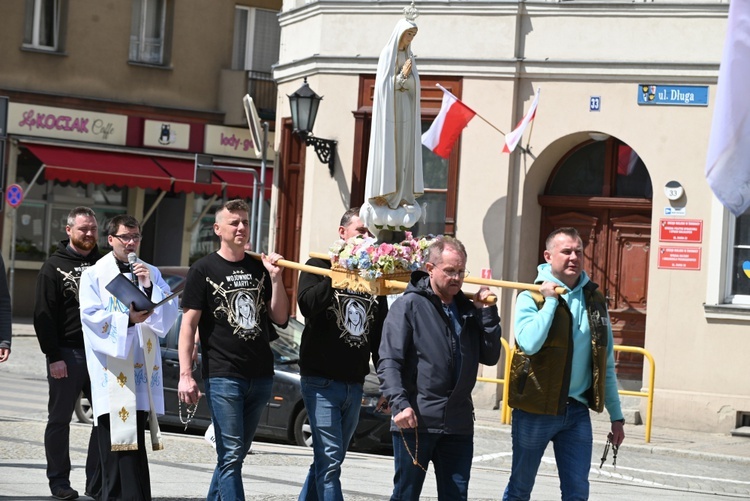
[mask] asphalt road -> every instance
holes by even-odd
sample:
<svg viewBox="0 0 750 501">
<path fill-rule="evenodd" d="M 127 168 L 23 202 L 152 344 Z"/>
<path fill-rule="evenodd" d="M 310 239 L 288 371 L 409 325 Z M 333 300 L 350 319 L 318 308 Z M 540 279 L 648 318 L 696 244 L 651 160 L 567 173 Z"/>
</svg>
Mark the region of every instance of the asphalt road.
<svg viewBox="0 0 750 501">
<path fill-rule="evenodd" d="M 630 444 L 623 445 L 618 456 L 616 469 L 612 467 L 611 455 L 605 467 L 599 470 L 599 460 L 604 444 L 605 428 L 595 422 L 595 440 L 590 477 L 592 500 L 670 500 L 692 501 L 750 498 L 750 440 L 738 447 L 748 447 L 748 458 L 731 455 L 686 452 L 677 446 L 692 438 L 689 431 L 663 437 L 658 447 L 646 446 L 631 426 Z M 45 473 L 43 435 L 46 417 L 46 385 L 44 361 L 34 337 L 14 337 L 11 359 L 0 367 L 0 500 L 26 500 L 49 499 Z M 215 461 L 215 451 L 199 436 L 164 433 L 165 451 L 149 452 L 152 488 L 155 500 L 204 499 Z M 246 492 L 251 500 L 296 500 L 311 461 L 311 450 L 290 445 L 256 442 L 243 470 Z M 475 452 L 470 489 L 470 500 L 500 500 L 509 475 L 511 458 L 510 427 L 500 425 L 495 419 L 497 411 L 479 410 L 475 438 Z M 349 452 L 343 469 L 342 482 L 346 500 L 384 500 L 389 498 L 393 467 L 391 457 Z M 554 458 L 550 448 L 542 464 L 533 495 L 533 500 L 554 500 L 560 498 Z M 73 470 L 72 475 L 73 486 L 82 491 L 87 426 L 74 422 L 71 432 Z M 430 472 L 423 493 L 423 499 L 436 499 L 435 483 Z"/>
</svg>

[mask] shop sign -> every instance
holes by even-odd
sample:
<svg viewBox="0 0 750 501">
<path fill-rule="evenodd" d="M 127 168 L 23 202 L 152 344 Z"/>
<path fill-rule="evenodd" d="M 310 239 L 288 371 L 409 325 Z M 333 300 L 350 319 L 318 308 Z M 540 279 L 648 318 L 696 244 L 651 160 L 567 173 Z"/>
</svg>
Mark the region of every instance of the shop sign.
<svg viewBox="0 0 750 501">
<path fill-rule="evenodd" d="M 255 146 L 252 137 L 248 128 L 238 128 L 210 125 L 206 125 L 204 151 L 207 154 L 238 157 L 254 159 L 261 159 L 255 153 Z M 273 145 L 273 133 L 268 132 L 266 156 L 267 160 L 273 160 L 274 156 Z"/>
<path fill-rule="evenodd" d="M 659 241 L 664 242 L 702 243 L 702 237 L 703 221 L 694 219 L 660 219 L 660 227 Z"/>
<path fill-rule="evenodd" d="M 126 145 L 127 121 L 127 116 L 81 110 L 42 106 L 37 105 L 11 102 L 9 108 L 8 133 L 66 140 L 81 141 L 119 145 Z"/>
<path fill-rule="evenodd" d="M 679 247 L 659 246 L 658 253 L 658 268 L 665 269 L 694 270 L 700 270 L 701 264 L 701 247 Z"/>
<path fill-rule="evenodd" d="M 708 86 L 687 86 L 639 84 L 638 89 L 638 105 L 662 105 L 685 106 L 708 106 Z"/>
<path fill-rule="evenodd" d="M 144 132 L 143 145 L 149 147 L 166 148 L 180 150 L 189 150 L 190 128 L 190 124 L 150 120 L 145 120 L 144 125 Z"/>
</svg>

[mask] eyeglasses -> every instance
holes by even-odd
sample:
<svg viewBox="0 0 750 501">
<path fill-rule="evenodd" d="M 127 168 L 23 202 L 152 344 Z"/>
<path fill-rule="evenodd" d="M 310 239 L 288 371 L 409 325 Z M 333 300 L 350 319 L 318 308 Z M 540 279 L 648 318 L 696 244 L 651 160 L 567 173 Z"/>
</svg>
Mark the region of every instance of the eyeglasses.
<svg viewBox="0 0 750 501">
<path fill-rule="evenodd" d="M 606 461 L 608 452 L 611 445 L 613 453 L 613 467 L 616 468 L 617 455 L 619 447 L 618 445 L 614 445 L 611 441 L 608 436 L 605 446 L 601 459 L 600 470 Z"/>
<path fill-rule="evenodd" d="M 132 241 L 133 242 L 137 243 L 141 241 L 142 239 L 142 235 L 138 234 L 133 234 L 129 235 L 125 234 L 126 235 L 111 235 L 121 241 L 124 245 L 125 244 Z"/>
<path fill-rule="evenodd" d="M 444 269 L 437 266 L 434 268 L 438 269 L 449 278 L 463 278 L 469 275 L 469 271 L 464 269 L 465 270 L 453 270 L 452 268 L 448 268 Z"/>
</svg>

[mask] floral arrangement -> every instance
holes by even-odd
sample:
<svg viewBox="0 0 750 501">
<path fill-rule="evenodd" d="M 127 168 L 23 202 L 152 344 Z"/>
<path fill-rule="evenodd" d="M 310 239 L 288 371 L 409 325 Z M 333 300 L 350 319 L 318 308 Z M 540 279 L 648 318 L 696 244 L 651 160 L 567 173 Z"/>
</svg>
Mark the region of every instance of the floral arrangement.
<svg viewBox="0 0 750 501">
<path fill-rule="evenodd" d="M 405 232 L 406 239 L 399 243 L 376 243 L 371 239 L 360 236 L 353 237 L 348 240 L 338 240 L 329 249 L 332 267 L 355 271 L 362 277 L 369 280 L 374 280 L 386 275 L 400 273 L 410 273 L 422 267 L 426 257 L 426 251 L 432 241 L 432 236 L 414 238 L 410 232 Z"/>
</svg>

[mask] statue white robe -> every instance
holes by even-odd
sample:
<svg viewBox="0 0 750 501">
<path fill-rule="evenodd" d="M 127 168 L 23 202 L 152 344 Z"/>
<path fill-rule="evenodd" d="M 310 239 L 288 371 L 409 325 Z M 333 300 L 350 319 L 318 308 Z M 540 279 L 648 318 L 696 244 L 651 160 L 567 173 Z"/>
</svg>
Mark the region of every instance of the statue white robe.
<svg viewBox="0 0 750 501">
<path fill-rule="evenodd" d="M 137 450 L 135 417 L 137 410 L 151 412 L 152 445 L 156 448 L 162 448 L 157 443 L 158 427 L 154 430 L 156 415 L 164 415 L 163 376 L 160 348 L 157 337 L 165 337 L 176 320 L 178 311 L 178 297 L 174 298 L 156 309 L 145 322 L 129 327 L 129 305 L 124 305 L 104 288 L 120 272 L 113 253 L 109 253 L 83 272 L 80 279 L 79 298 L 87 364 L 91 382 L 92 408 L 96 424 L 100 415 L 109 414 L 112 431 L 112 450 Z M 157 268 L 147 264 L 153 286 L 151 300 L 156 303 L 168 295 L 171 291 Z"/>
<path fill-rule="evenodd" d="M 420 82 L 410 45 L 402 52 L 397 48 L 405 30 L 417 28 L 414 22 L 402 18 L 397 24 L 388 42 L 380 54 L 374 92 L 372 121 L 365 190 L 365 203 L 360 214 L 368 228 L 385 225 L 410 227 L 417 221 L 421 211 L 415 199 L 424 192 L 422 162 L 420 96 Z M 408 58 L 412 58 L 411 74 L 404 79 L 400 70 Z"/>
</svg>

